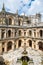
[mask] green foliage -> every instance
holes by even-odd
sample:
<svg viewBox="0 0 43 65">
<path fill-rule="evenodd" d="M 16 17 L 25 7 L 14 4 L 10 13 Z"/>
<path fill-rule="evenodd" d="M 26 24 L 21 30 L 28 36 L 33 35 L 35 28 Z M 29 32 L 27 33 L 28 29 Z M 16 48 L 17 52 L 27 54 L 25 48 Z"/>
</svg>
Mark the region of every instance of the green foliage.
<svg viewBox="0 0 43 65">
<path fill-rule="evenodd" d="M 22 61 L 22 65 L 28 65 L 28 62 L 26 61 Z"/>
</svg>

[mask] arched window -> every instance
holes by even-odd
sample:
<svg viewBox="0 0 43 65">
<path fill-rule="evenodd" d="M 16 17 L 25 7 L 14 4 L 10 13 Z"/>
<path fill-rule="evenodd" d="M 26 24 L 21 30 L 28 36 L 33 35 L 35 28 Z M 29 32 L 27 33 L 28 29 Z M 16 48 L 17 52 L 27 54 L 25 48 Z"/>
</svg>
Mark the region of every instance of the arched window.
<svg viewBox="0 0 43 65">
<path fill-rule="evenodd" d="M 11 37 L 11 30 L 9 30 L 8 33 L 8 37 Z"/>
<path fill-rule="evenodd" d="M 19 30 L 19 36 L 21 36 L 21 30 Z"/>
<path fill-rule="evenodd" d="M 5 30 L 2 30 L 1 37 L 4 38 Z"/>
<path fill-rule="evenodd" d="M 2 54 L 4 52 L 4 48 L 2 48 Z"/>
<path fill-rule="evenodd" d="M 11 41 L 7 43 L 7 51 L 11 50 L 12 48 L 12 42 Z"/>
<path fill-rule="evenodd" d="M 18 45 L 18 47 L 21 47 L 21 42 L 23 41 L 19 40 Z"/>
<path fill-rule="evenodd" d="M 40 30 L 40 37 L 42 37 L 42 30 Z"/>
<path fill-rule="evenodd" d="M 29 46 L 32 47 L 32 42 L 33 41 L 29 40 Z"/>
<path fill-rule="evenodd" d="M 13 24 L 12 23 L 12 19 L 10 17 L 9 19 L 9 25 Z"/>
<path fill-rule="evenodd" d="M 33 35 L 32 34 L 32 31 L 30 29 L 29 31 L 29 36 Z"/>
<path fill-rule="evenodd" d="M 43 43 L 42 42 L 38 42 L 39 48 L 39 49 L 43 51 Z"/>
<path fill-rule="evenodd" d="M 20 27 L 20 21 L 19 19 L 18 24 Z"/>
<path fill-rule="evenodd" d="M 4 38 L 4 34 L 3 31 L 1 37 Z"/>
</svg>

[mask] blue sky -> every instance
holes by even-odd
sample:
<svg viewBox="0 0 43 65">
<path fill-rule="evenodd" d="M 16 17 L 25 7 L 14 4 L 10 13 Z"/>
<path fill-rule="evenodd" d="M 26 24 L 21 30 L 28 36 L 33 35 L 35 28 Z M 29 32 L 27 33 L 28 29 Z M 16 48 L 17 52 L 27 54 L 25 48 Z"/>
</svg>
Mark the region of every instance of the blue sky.
<svg viewBox="0 0 43 65">
<path fill-rule="evenodd" d="M 18 11 L 19 14 L 23 14 L 25 12 L 26 15 L 32 15 L 37 13 L 41 13 L 43 15 L 43 0 L 0 0 L 0 11 L 1 11 L 3 3 L 4 1 L 6 11 L 14 13 L 16 13 L 17 9 Z M 43 16 L 42 16 L 42 17 L 43 17 Z"/>
</svg>

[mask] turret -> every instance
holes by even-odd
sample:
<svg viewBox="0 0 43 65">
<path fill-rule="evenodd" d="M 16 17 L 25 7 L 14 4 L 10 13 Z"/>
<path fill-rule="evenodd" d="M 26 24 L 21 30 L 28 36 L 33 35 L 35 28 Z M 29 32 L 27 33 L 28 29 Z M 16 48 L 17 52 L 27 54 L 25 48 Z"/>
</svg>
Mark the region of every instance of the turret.
<svg viewBox="0 0 43 65">
<path fill-rule="evenodd" d="M 41 22 L 41 14 L 39 13 L 37 14 L 36 15 L 36 19 L 38 19 L 38 22 Z"/>
</svg>

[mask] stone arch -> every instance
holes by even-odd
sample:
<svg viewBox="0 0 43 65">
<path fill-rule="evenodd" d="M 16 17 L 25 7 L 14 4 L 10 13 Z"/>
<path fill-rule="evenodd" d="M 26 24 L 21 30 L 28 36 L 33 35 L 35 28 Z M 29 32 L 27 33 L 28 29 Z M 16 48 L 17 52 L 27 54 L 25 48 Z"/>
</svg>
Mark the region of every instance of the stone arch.
<svg viewBox="0 0 43 65">
<path fill-rule="evenodd" d="M 8 37 L 11 37 L 11 30 L 8 30 Z"/>
<path fill-rule="evenodd" d="M 21 47 L 22 40 L 19 40 L 18 43 L 18 47 Z"/>
<path fill-rule="evenodd" d="M 43 52 L 43 43 L 40 41 L 38 42 L 39 50 L 42 50 Z"/>
<path fill-rule="evenodd" d="M 42 32 L 42 30 L 38 31 L 40 32 L 40 37 L 42 37 L 43 30 Z"/>
<path fill-rule="evenodd" d="M 27 41 L 29 42 L 29 46 L 32 47 L 32 40 Z"/>
<path fill-rule="evenodd" d="M 10 40 L 7 44 L 7 51 L 11 50 L 12 48 L 12 44 L 13 44 Z"/>
</svg>

